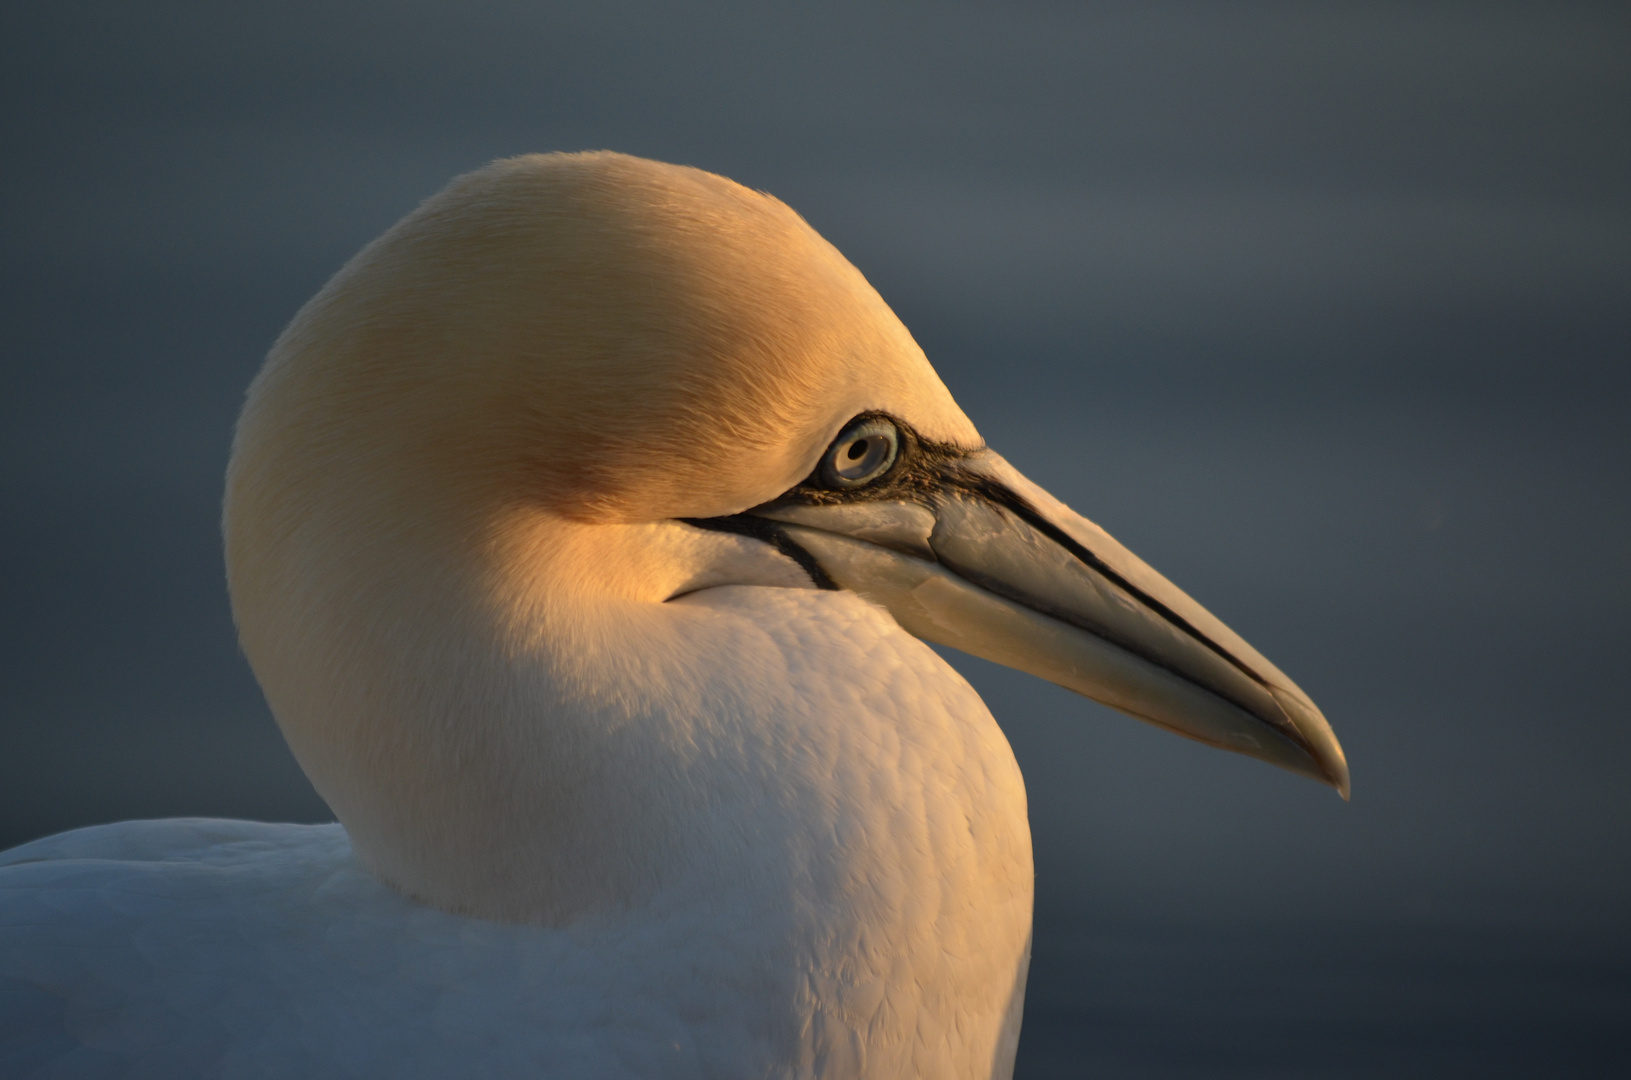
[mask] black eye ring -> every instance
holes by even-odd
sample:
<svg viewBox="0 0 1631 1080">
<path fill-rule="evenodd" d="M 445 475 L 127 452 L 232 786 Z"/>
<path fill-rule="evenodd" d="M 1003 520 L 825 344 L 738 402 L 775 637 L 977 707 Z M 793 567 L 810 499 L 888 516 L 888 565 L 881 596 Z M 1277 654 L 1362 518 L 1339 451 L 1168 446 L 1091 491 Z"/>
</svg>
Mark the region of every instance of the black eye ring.
<svg viewBox="0 0 1631 1080">
<path fill-rule="evenodd" d="M 898 427 L 886 417 L 871 416 L 854 419 L 833 442 L 823 457 L 818 472 L 822 485 L 834 489 L 854 489 L 872 482 L 889 470 L 898 457 L 901 439 Z"/>
</svg>

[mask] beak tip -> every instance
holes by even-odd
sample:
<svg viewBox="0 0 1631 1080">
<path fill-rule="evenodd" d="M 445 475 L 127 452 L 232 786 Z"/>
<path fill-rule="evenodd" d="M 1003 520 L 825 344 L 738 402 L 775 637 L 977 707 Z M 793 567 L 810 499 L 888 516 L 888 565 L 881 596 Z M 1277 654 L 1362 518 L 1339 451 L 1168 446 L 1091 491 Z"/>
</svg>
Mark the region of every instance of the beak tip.
<svg viewBox="0 0 1631 1080">
<path fill-rule="evenodd" d="M 1345 759 L 1339 757 L 1336 763 L 1338 767 L 1334 770 L 1335 774 L 1330 782 L 1345 803 L 1351 802 L 1351 782 L 1349 770 Z"/>
<path fill-rule="evenodd" d="M 1351 801 L 1351 777 L 1346 757 L 1340 745 L 1326 723 L 1323 734 L 1327 737 L 1321 740 L 1319 763 L 1326 776 L 1327 783 L 1336 790 L 1345 803 Z"/>
<path fill-rule="evenodd" d="M 1341 748 L 1327 727 L 1325 731 L 1327 738 L 1305 748 L 1318 771 L 1318 778 L 1335 790 L 1345 803 L 1351 801 L 1351 779 L 1348 764 Z"/>
<path fill-rule="evenodd" d="M 1296 731 L 1295 741 L 1317 771 L 1315 776 L 1336 790 L 1345 803 L 1351 800 L 1351 781 L 1349 767 L 1343 750 L 1324 715 L 1302 691 L 1290 683 L 1270 687 L 1270 692 L 1279 705 L 1284 717 Z"/>
</svg>

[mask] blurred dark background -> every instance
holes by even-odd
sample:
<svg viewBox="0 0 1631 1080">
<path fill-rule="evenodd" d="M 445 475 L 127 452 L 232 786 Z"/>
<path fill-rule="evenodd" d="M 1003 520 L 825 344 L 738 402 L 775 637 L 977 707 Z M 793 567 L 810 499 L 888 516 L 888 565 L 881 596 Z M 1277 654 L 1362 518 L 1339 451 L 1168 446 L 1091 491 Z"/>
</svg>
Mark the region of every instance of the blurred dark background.
<svg viewBox="0 0 1631 1080">
<path fill-rule="evenodd" d="M 781 196 L 847 253 L 895 307 L 994 447 L 1173 578 L 1299 680 L 1332 719 L 1353 763 L 1354 799 L 1139 725 L 1044 683 L 955 656 L 1008 730 L 1030 785 L 1038 867 L 1038 916 L 1021 1077 L 1631 1076 L 1631 630 L 1631 18 L 1625 5 L 954 4 L 89 3 L 11 1 L 0 10 L 0 446 L 0 847 L 79 824 L 186 813 L 316 822 L 328 815 L 285 750 L 232 636 L 216 530 L 220 481 L 239 397 L 280 326 L 350 254 L 455 174 L 520 151 L 607 148 L 704 167 Z"/>
</svg>

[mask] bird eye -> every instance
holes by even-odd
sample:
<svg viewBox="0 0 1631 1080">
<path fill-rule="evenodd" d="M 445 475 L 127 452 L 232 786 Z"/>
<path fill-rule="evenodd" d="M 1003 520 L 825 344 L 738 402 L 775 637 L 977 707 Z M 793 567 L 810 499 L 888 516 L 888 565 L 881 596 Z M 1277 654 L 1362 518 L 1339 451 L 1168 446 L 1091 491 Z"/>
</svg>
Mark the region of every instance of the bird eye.
<svg viewBox="0 0 1631 1080">
<path fill-rule="evenodd" d="M 898 454 L 900 437 L 896 426 L 886 418 L 874 417 L 852 422 L 835 440 L 822 460 L 820 473 L 823 483 L 830 488 L 855 488 L 870 482 L 885 473 L 894 463 Z"/>
</svg>

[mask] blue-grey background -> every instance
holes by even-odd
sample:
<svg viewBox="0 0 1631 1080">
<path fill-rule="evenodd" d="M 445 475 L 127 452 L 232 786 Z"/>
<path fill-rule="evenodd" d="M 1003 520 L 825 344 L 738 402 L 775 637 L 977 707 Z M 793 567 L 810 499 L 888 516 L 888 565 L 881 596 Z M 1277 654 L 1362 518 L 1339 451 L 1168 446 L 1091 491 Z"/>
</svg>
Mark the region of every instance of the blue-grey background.
<svg viewBox="0 0 1631 1080">
<path fill-rule="evenodd" d="M 0 581 L 0 846 L 87 822 L 184 813 L 318 821 L 327 815 L 284 748 L 232 637 L 217 543 L 218 488 L 239 397 L 280 325 L 351 253 L 455 174 L 512 152 L 605 147 L 704 167 L 781 196 L 847 253 L 896 308 L 993 446 L 1172 577 L 1298 679 L 1331 718 L 1353 762 L 1354 799 L 1150 729 L 1030 678 L 958 657 L 1009 732 L 1030 786 L 1038 865 L 1038 923 L 1020 1070 L 1023 1077 L 1631 1075 L 1631 630 L 1631 20 L 1624 5 L 952 4 L 108 3 L 10 1 L 0 11 Z"/>
</svg>

